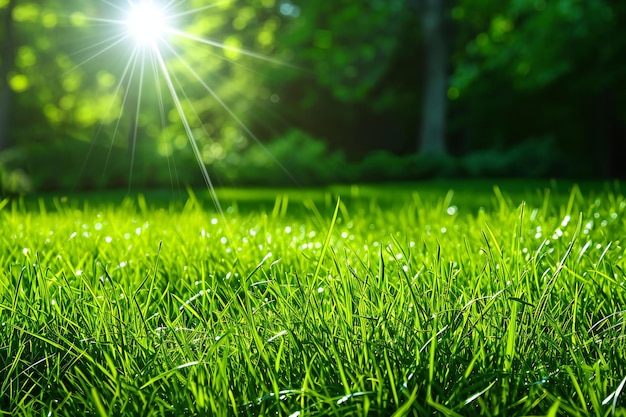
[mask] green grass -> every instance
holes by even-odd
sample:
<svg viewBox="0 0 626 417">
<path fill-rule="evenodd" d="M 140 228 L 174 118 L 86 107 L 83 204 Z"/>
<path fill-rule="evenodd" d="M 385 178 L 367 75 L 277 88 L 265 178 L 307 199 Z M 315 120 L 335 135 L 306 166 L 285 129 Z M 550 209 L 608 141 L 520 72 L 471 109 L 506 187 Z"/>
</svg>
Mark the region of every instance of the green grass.
<svg viewBox="0 0 626 417">
<path fill-rule="evenodd" d="M 76 195 L 0 201 L 0 415 L 267 415 L 306 416 L 387 415 L 626 416 L 626 299 L 625 266 L 626 200 L 618 184 L 574 186 L 510 183 L 501 189 L 477 183 L 458 183 L 450 193 L 447 184 L 344 187 L 315 190 L 221 190 L 224 217 L 218 215 L 203 193 L 169 201 L 156 194 L 123 197 L 116 194 L 88 199 Z"/>
</svg>

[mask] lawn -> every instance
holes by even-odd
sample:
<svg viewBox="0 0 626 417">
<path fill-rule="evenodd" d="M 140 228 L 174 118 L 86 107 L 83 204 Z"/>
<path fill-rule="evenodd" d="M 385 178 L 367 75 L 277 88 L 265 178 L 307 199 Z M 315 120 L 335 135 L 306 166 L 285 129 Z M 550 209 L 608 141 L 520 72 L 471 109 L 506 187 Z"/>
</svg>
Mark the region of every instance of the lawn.
<svg viewBox="0 0 626 417">
<path fill-rule="evenodd" d="M 0 415 L 270 415 L 303 416 L 389 415 L 626 416 L 626 288 L 625 267 L 626 201 L 619 184 L 504 183 L 499 187 L 477 182 L 332 187 L 312 190 L 219 190 L 221 214 L 204 192 L 77 195 L 56 195 L 0 201 Z"/>
</svg>

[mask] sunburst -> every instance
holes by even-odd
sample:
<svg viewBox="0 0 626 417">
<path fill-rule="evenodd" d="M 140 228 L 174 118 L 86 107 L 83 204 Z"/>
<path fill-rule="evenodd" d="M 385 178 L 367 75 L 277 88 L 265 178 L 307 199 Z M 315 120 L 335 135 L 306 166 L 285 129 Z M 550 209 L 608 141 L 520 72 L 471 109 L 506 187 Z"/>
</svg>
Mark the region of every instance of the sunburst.
<svg viewBox="0 0 626 417">
<path fill-rule="evenodd" d="M 233 6 L 235 0 L 228 0 L 192 7 L 192 0 L 128 0 L 122 5 L 106 0 L 101 0 L 111 13 L 108 17 L 85 16 L 86 20 L 110 29 L 110 35 L 90 45 L 82 51 L 89 54 L 76 68 L 92 60 L 101 59 L 103 55 L 111 53 L 121 57 L 126 53 L 127 59 L 119 59 L 124 62 L 115 90 L 116 94 L 122 97 L 120 109 L 111 108 L 112 112 L 119 111 L 113 139 L 116 135 L 122 114 L 130 112 L 128 103 L 132 95 L 134 108 L 130 110 L 135 121 L 130 143 L 131 153 L 131 171 L 128 176 L 131 184 L 138 121 L 142 111 L 142 97 L 149 93 L 156 97 L 164 129 L 166 124 L 167 104 L 171 102 L 177 113 L 211 195 L 218 211 L 222 212 L 215 190 L 198 145 L 198 135 L 203 134 L 202 124 L 192 107 L 184 83 L 190 82 L 195 84 L 194 90 L 201 90 L 207 98 L 214 99 L 248 137 L 262 146 L 258 138 L 228 104 L 218 94 L 214 86 L 197 71 L 197 67 L 185 57 L 185 48 L 204 48 L 204 53 L 230 62 L 228 55 L 245 56 L 268 63 L 287 66 L 291 65 L 263 54 L 221 41 L 205 37 L 196 32 L 188 31 L 180 22 L 212 10 L 216 14 Z M 148 83 L 149 78 L 154 78 L 154 82 Z M 185 75 L 183 83 L 181 71 Z M 172 62 L 176 62 L 175 71 Z M 242 63 L 233 63 L 241 67 Z M 283 166 L 274 159 L 277 164 Z"/>
</svg>

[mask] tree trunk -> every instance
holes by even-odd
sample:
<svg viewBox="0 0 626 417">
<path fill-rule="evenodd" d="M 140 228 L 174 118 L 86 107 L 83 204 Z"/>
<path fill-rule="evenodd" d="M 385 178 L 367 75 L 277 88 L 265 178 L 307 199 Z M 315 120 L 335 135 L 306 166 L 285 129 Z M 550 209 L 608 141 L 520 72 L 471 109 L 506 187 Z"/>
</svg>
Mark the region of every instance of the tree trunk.
<svg viewBox="0 0 626 417">
<path fill-rule="evenodd" d="M 9 125 L 12 96 L 12 92 L 9 83 L 9 74 L 14 65 L 14 48 L 12 12 L 15 7 L 17 0 L 9 0 L 2 17 L 3 41 L 0 47 L 1 53 L 0 60 L 0 151 L 7 148 L 10 144 L 9 135 Z"/>
<path fill-rule="evenodd" d="M 417 4 L 423 39 L 424 63 L 421 124 L 418 149 L 420 153 L 446 154 L 446 143 L 445 138 L 446 126 L 447 93 L 448 71 L 447 41 L 445 30 L 445 0 L 420 0 Z"/>
</svg>

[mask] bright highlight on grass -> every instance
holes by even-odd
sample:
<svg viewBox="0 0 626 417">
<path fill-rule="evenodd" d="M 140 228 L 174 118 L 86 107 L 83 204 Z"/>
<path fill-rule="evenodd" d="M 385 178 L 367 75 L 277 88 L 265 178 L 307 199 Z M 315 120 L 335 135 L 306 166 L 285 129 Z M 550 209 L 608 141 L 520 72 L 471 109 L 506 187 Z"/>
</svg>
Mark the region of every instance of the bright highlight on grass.
<svg viewBox="0 0 626 417">
<path fill-rule="evenodd" d="M 125 24 L 127 30 L 130 36 L 140 44 L 144 45 L 158 41 L 168 30 L 168 21 L 166 12 L 162 6 L 151 1 L 146 1 L 137 4 L 131 5 Z"/>
<path fill-rule="evenodd" d="M 220 190 L 229 217 L 222 221 L 201 193 L 176 202 L 157 192 L 135 197 L 109 194 L 110 202 L 59 198 L 0 200 L 0 347 L 0 409 L 5 415 L 26 416 L 112 415 L 157 417 L 173 415 L 342 417 L 347 416 L 540 416 L 626 417 L 626 260 L 623 239 L 626 222 L 626 198 L 622 192 L 559 192 L 557 187 L 511 194 L 499 189 L 493 194 L 477 183 L 468 183 L 454 193 L 435 188 L 431 185 L 337 186 L 324 190 L 253 190 Z M 340 207 L 332 198 L 341 195 Z M 274 204 L 264 205 L 278 194 Z"/>
</svg>

